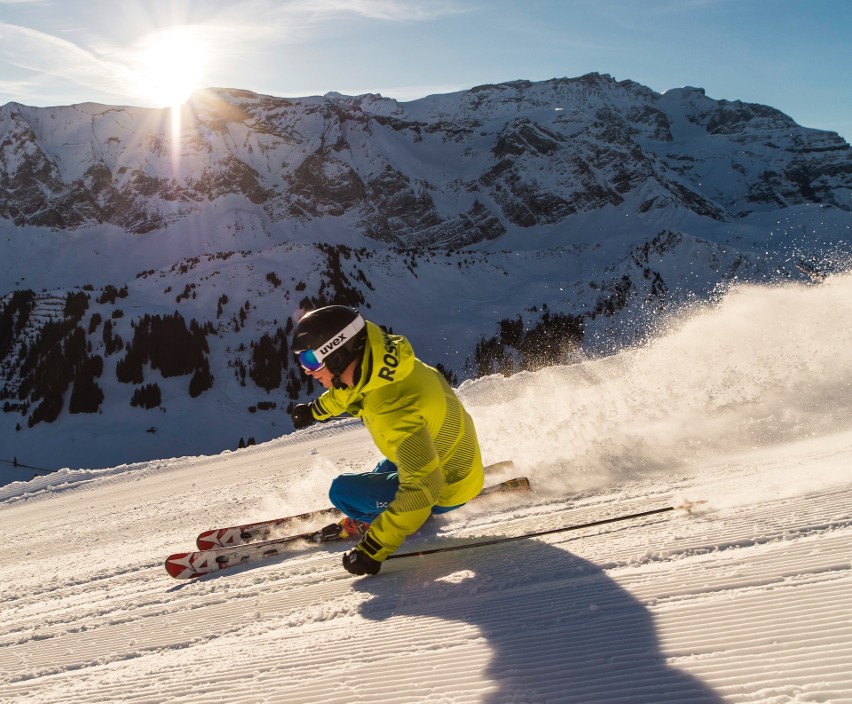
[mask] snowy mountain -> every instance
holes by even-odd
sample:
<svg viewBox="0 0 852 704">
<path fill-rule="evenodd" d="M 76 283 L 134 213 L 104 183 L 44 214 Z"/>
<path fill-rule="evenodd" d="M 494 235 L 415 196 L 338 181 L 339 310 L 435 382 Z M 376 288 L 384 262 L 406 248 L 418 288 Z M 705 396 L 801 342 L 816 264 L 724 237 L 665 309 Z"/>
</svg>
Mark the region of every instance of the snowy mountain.
<svg viewBox="0 0 852 704">
<path fill-rule="evenodd" d="M 772 107 L 708 99 L 701 89 L 684 88 L 661 95 L 635 83 L 590 73 L 582 78 L 494 85 L 402 104 L 376 95 L 283 99 L 227 89 L 199 93 L 184 109 L 175 127 L 168 112 L 88 105 L 38 110 L 11 103 L 2 109 L 2 216 L 20 226 L 44 226 L 64 230 L 108 224 L 136 234 L 156 231 L 202 212 L 202 204 L 237 195 L 254 217 L 289 228 L 327 216 L 340 217 L 369 238 L 401 245 L 461 245 L 498 238 L 512 226 L 523 228 L 563 222 L 568 216 L 633 201 L 639 213 L 675 207 L 722 221 L 751 213 L 816 202 L 849 211 L 852 168 L 848 145 L 836 134 L 802 128 Z"/>
<path fill-rule="evenodd" d="M 630 81 L 593 74 L 579 78 L 499 84 L 405 103 L 375 95 L 285 99 L 226 89 L 199 92 L 180 113 L 89 104 L 35 109 L 12 103 L 0 108 L 0 414 L 0 460 L 38 468 L 101 467 L 146 459 L 216 452 L 274 438 L 290 430 L 287 406 L 314 393 L 290 359 L 286 343 L 294 315 L 311 306 L 331 302 L 360 306 L 368 317 L 410 337 L 422 359 L 440 366 L 454 383 L 493 373 L 511 373 L 612 352 L 643 340 L 686 303 L 714 300 L 730 282 L 805 279 L 797 264 L 822 275 L 848 266 L 852 225 L 852 151 L 838 135 L 802 127 L 771 107 L 708 98 L 701 89 L 683 88 L 660 94 Z"/>
<path fill-rule="evenodd" d="M 189 582 L 176 582 L 162 569 L 165 555 L 191 548 L 198 531 L 322 507 L 329 482 L 338 472 L 370 466 L 377 458 L 367 432 L 354 420 L 324 424 L 237 452 L 153 461 L 98 470 L 68 470 L 0 488 L 2 615 L 0 622 L 0 680 L 3 702 L 37 704 L 266 702 L 415 703 L 603 702 L 792 704 L 852 701 L 852 480 L 852 274 L 830 276 L 821 284 L 737 285 L 716 303 L 683 315 L 645 346 L 605 358 L 462 383 L 460 394 L 475 420 L 487 462 L 512 458 L 515 473 L 529 476 L 534 491 L 477 502 L 436 519 L 402 546 L 409 551 L 493 540 L 695 502 L 691 511 L 682 510 L 484 547 L 389 561 L 377 577 L 353 579 L 340 566 L 342 547 L 300 547 L 266 562 Z"/>
</svg>

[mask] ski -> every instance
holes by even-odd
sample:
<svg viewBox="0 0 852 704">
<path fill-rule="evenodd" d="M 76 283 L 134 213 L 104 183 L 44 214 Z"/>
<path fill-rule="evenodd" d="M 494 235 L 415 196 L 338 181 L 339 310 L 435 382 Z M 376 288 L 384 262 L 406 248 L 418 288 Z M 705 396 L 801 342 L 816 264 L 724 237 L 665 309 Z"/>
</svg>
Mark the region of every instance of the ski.
<svg viewBox="0 0 852 704">
<path fill-rule="evenodd" d="M 298 542 L 304 542 L 320 544 L 348 539 L 337 536 L 331 537 L 324 535 L 322 529 L 314 530 L 272 539 L 209 549 L 173 554 L 166 559 L 165 568 L 172 577 L 179 579 L 190 579 L 245 564 L 272 558 L 284 553 L 287 548 Z M 476 501 L 482 497 L 507 492 L 528 491 L 531 485 L 526 477 L 516 477 L 486 488 L 472 501 Z M 329 515 L 326 510 L 304 514 L 315 517 L 319 515 Z"/>
<path fill-rule="evenodd" d="M 233 546 L 260 541 L 265 541 L 281 535 L 291 526 L 297 523 L 325 519 L 335 521 L 343 516 L 336 508 L 324 508 L 302 514 L 250 523 L 245 525 L 205 530 L 197 536 L 196 543 L 197 549 L 201 551 Z M 492 464 L 485 467 L 486 472 L 491 473 L 513 468 L 513 462 L 509 460 Z"/>
<path fill-rule="evenodd" d="M 278 556 L 287 546 L 300 541 L 319 543 L 321 539 L 321 530 L 314 530 L 280 538 L 220 548 L 173 554 L 166 559 L 165 568 L 172 577 L 179 579 L 189 579 L 198 577 L 217 571 L 235 567 L 239 565 Z M 328 538 L 323 542 L 329 542 L 336 539 Z"/>
<path fill-rule="evenodd" d="M 239 526 L 207 530 L 199 534 L 196 539 L 197 548 L 201 551 L 236 546 L 249 543 L 269 540 L 292 524 L 326 518 L 332 522 L 343 516 L 336 508 L 330 507 L 297 515 L 257 522 Z"/>
</svg>

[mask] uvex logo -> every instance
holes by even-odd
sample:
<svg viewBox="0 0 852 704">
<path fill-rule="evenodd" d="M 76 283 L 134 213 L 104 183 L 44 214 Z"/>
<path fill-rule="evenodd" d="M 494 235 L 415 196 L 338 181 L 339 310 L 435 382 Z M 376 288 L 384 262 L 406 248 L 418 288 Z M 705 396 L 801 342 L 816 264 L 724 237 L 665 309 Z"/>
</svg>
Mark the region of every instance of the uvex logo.
<svg viewBox="0 0 852 704">
<path fill-rule="evenodd" d="M 341 333 L 340 335 L 326 343 L 317 351 L 324 356 L 329 353 L 335 348 L 344 342 L 347 338 L 346 334 Z"/>
</svg>

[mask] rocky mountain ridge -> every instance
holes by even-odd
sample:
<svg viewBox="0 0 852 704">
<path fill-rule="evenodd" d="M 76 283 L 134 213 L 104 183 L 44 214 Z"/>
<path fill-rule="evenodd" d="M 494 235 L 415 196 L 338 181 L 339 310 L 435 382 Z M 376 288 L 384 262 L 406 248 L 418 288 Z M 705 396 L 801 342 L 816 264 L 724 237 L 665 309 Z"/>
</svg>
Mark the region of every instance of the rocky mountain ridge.
<svg viewBox="0 0 852 704">
<path fill-rule="evenodd" d="M 199 204 L 234 194 L 283 227 L 328 216 L 344 217 L 369 238 L 402 246 L 461 246 L 497 238 L 511 228 L 563 222 L 570 215 L 623 204 L 629 194 L 637 197 L 640 213 L 673 206 L 719 220 L 736 219 L 752 212 L 816 202 L 850 210 L 848 183 L 852 175 L 849 145 L 834 133 L 803 128 L 772 107 L 708 99 L 702 89 L 686 88 L 658 94 L 633 82 L 592 74 L 580 78 L 483 86 L 465 92 L 404 103 L 375 96 L 282 99 L 234 90 L 212 90 L 197 94 L 183 110 L 179 127 L 173 131 L 169 112 L 86 104 L 62 108 L 28 108 L 13 103 L 0 108 L 0 216 L 20 226 L 45 226 L 63 230 L 110 224 L 135 234 L 160 230 L 197 211 Z"/>
</svg>

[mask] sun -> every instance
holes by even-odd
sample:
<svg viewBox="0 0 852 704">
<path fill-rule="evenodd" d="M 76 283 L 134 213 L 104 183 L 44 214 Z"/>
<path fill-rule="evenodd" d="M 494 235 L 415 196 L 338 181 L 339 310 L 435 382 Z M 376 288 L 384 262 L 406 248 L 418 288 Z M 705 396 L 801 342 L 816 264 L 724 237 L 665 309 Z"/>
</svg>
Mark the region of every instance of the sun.
<svg viewBox="0 0 852 704">
<path fill-rule="evenodd" d="M 205 48 L 197 38 L 192 28 L 187 26 L 173 26 L 148 35 L 141 41 L 141 50 L 139 54 L 140 74 L 142 86 L 141 91 L 147 98 L 161 107 L 173 107 L 183 104 L 199 86 L 205 62 Z"/>
</svg>

